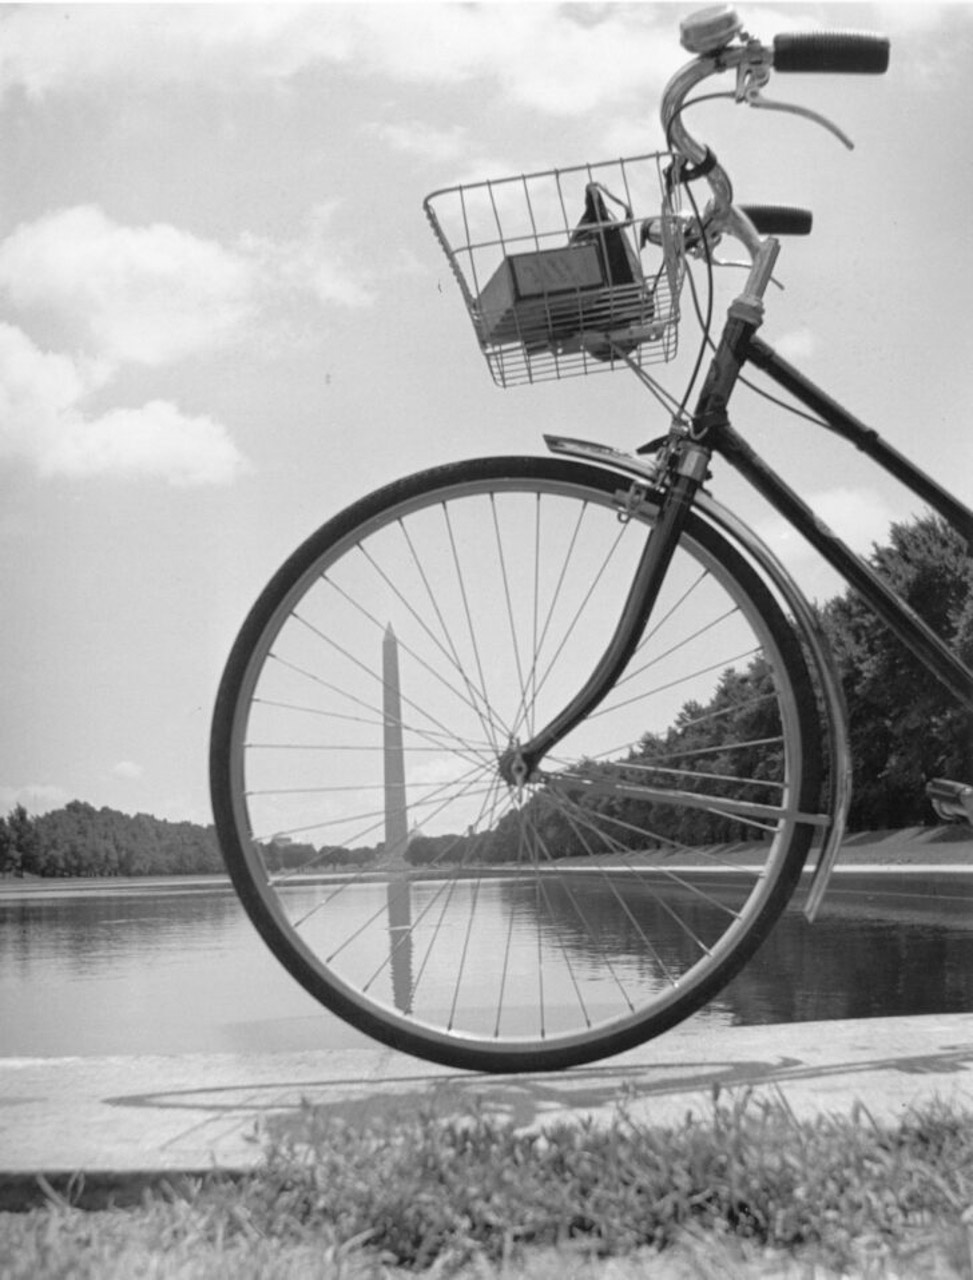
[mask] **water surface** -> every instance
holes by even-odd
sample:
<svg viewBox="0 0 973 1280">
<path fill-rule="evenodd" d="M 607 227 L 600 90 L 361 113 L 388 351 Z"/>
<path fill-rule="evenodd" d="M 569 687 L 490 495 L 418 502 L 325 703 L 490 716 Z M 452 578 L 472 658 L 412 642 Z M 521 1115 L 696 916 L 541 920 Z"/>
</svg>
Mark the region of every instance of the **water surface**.
<svg viewBox="0 0 973 1280">
<path fill-rule="evenodd" d="M 0 1054 L 7 1057 L 158 1053 L 282 1051 L 349 1047 L 370 1042 L 321 1008 L 287 975 L 257 936 L 228 885 L 212 880 L 173 880 L 90 887 L 62 883 L 44 886 L 38 894 L 0 893 Z M 923 874 L 898 870 L 836 874 L 819 920 L 811 927 L 796 910 L 788 911 L 750 965 L 699 1017 L 718 1024 L 759 1024 L 970 1011 L 973 1006 L 973 876 L 962 872 Z M 601 926 L 625 951 L 625 921 L 605 917 Z M 610 913 L 612 905 L 605 899 L 596 909 Z"/>
</svg>

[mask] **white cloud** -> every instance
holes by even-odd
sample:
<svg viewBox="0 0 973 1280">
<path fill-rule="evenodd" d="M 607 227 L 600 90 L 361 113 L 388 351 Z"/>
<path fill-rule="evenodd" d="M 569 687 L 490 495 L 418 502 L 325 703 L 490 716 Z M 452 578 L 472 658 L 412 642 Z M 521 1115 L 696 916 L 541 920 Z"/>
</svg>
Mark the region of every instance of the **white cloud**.
<svg viewBox="0 0 973 1280">
<path fill-rule="evenodd" d="M 336 64 L 359 75 L 382 74 L 407 82 L 444 85 L 483 80 L 483 108 L 490 109 L 495 97 L 557 115 L 580 115 L 595 107 L 637 98 L 651 110 L 663 82 L 687 58 L 678 41 L 679 8 L 668 3 L 631 5 L 341 3 L 293 5 L 245 4 L 10 6 L 0 10 L 0 93 L 16 86 L 35 98 L 53 93 L 85 92 L 104 83 L 144 93 L 187 84 L 220 91 L 285 85 L 307 69 Z M 930 41 L 952 26 L 970 27 L 968 5 L 920 3 L 875 5 L 873 27 Z M 835 25 L 833 5 L 758 5 L 746 16 L 755 34 L 768 41 L 775 32 Z M 936 56 L 954 58 L 959 50 L 938 40 Z M 921 54 L 911 48 L 909 63 Z"/>
<path fill-rule="evenodd" d="M 41 350 L 15 326 L 0 323 L 0 454 L 28 460 L 42 475 L 91 476 L 138 476 L 162 478 L 178 485 L 230 482 L 248 466 L 223 426 L 204 416 L 189 417 L 174 406 L 157 400 L 137 409 L 117 409 L 95 417 L 85 416 L 84 399 L 108 381 L 113 370 L 105 364 Z"/>
<path fill-rule="evenodd" d="M 435 163 L 449 162 L 463 156 L 469 147 L 468 131 L 459 125 L 442 128 L 417 120 L 370 125 L 368 130 L 395 150 Z"/>
<path fill-rule="evenodd" d="M 373 301 L 362 271 L 347 264 L 355 255 L 333 232 L 337 201 L 312 209 L 299 236 L 281 242 L 243 232 L 237 244 L 229 248 L 167 224 L 133 227 L 117 223 L 94 205 L 58 210 L 17 228 L 0 244 L 0 290 L 22 314 L 52 316 L 66 333 L 66 344 L 110 363 L 156 367 L 239 342 L 255 333 L 270 301 L 306 295 L 319 303 L 358 307 Z"/>
<path fill-rule="evenodd" d="M 254 313 L 254 278 L 249 263 L 218 245 L 164 224 L 141 227 L 120 226 L 94 205 L 57 211 L 16 229 L 0 245 L 0 286 L 16 307 L 51 312 L 68 321 L 87 347 L 108 360 L 154 367 L 227 342 L 238 336 Z"/>
<path fill-rule="evenodd" d="M 190 82 L 221 90 L 262 83 L 285 83 L 300 72 L 323 63 L 341 64 L 361 74 L 380 73 L 405 81 L 437 84 L 462 83 L 477 77 L 493 80 L 512 101 L 557 114 L 578 115 L 599 103 L 617 101 L 632 92 L 652 92 L 678 63 L 677 14 L 666 6 L 557 6 L 545 4 L 336 5 L 292 6 L 257 5 L 75 6 L 67 10 L 28 5 L 6 14 L 0 46 L 0 90 L 17 85 L 36 98 L 52 92 L 88 90 L 97 83 L 115 83 L 143 90 Z"/>
<path fill-rule="evenodd" d="M 507 4 L 426 6 L 409 4 L 393 10 L 381 6 L 359 5 L 355 32 L 356 54 L 364 66 L 407 80 L 434 83 L 461 83 L 477 77 L 497 82 L 507 100 L 556 115 L 581 115 L 602 103 L 619 101 L 633 92 L 652 91 L 683 60 L 676 36 L 677 15 L 646 6 L 606 6 L 599 9 L 543 4 Z M 654 38 L 654 29 L 663 24 L 672 35 L 668 42 Z"/>
<path fill-rule="evenodd" d="M 52 438 L 39 462 L 42 474 L 82 477 L 98 475 L 163 477 L 175 485 L 221 484 L 231 482 L 248 466 L 223 426 L 206 416 L 188 416 L 171 403 L 155 400 L 137 409 L 116 409 L 90 421 L 73 414 L 61 420 L 56 438 Z"/>
<path fill-rule="evenodd" d="M 219 88 L 250 79 L 286 79 L 316 56 L 340 59 L 347 55 L 340 22 L 316 21 L 302 7 L 263 5 L 118 5 L 11 9 L 4 17 L 0 45 L 0 88 L 19 85 L 35 98 L 56 91 L 85 89 L 95 82 L 123 82 L 151 88 L 200 80 Z"/>
<path fill-rule="evenodd" d="M 39 449 L 44 451 L 59 422 L 70 417 L 81 400 L 106 382 L 111 371 L 103 365 L 41 350 L 20 330 L 12 325 L 0 322 L 0 455 L 31 455 Z"/>
<path fill-rule="evenodd" d="M 879 3 L 875 8 L 875 29 L 893 34 L 908 34 L 936 30 L 949 23 L 969 25 L 971 17 L 964 0 L 950 0 L 946 3 L 924 3 L 919 0 L 910 0 L 904 4 L 902 0 L 894 0 L 894 3 Z"/>
<path fill-rule="evenodd" d="M 775 340 L 774 345 L 775 350 L 783 357 L 788 360 L 807 360 L 813 357 L 817 349 L 817 338 L 808 328 L 802 328 L 790 332 Z"/>
<path fill-rule="evenodd" d="M 890 524 L 897 518 L 894 509 L 879 495 L 867 489 L 836 488 L 819 494 L 811 499 L 812 508 L 821 519 L 832 527 L 854 550 L 864 553 L 870 552 L 873 544 L 887 540 Z"/>
<path fill-rule="evenodd" d="M 890 524 L 901 516 L 879 495 L 868 488 L 837 487 L 804 496 L 816 516 L 860 555 L 870 555 L 873 545 L 887 542 Z M 844 589 L 843 580 L 821 560 L 816 551 L 782 517 L 772 515 L 754 523 L 754 530 L 795 576 L 809 594 L 820 597 L 838 593 Z"/>
<path fill-rule="evenodd" d="M 126 781 L 136 781 L 142 778 L 144 774 L 144 770 L 142 766 L 137 763 L 132 761 L 125 760 L 117 763 L 111 770 L 113 776 Z"/>
<path fill-rule="evenodd" d="M 264 297 L 307 294 L 319 303 L 358 307 L 370 305 L 375 298 L 368 286 L 369 270 L 360 266 L 353 268 L 347 262 L 354 254 L 336 238 L 332 223 L 340 202 L 332 201 L 313 207 L 306 216 L 301 234 L 291 240 L 275 241 L 248 233 L 241 237 L 240 251 L 257 274 Z"/>
<path fill-rule="evenodd" d="M 192 416 L 159 397 L 140 407 L 118 406 L 94 415 L 84 405 L 94 391 L 109 392 L 124 367 L 158 368 L 258 336 L 264 349 L 289 304 L 302 298 L 318 305 L 367 306 L 374 300 L 363 276 L 347 263 L 353 254 L 333 232 L 336 202 L 312 210 L 298 236 L 281 242 L 244 233 L 230 248 L 166 224 L 132 227 L 119 224 L 94 205 L 58 210 L 17 228 L 0 244 L 0 292 L 25 325 L 0 324 L 0 454 L 29 459 L 43 475 L 157 476 L 176 484 L 228 483 L 248 467 L 224 426 L 203 415 Z M 39 320 L 54 328 L 61 351 L 44 350 L 26 331 Z"/>
<path fill-rule="evenodd" d="M 838 487 L 813 496 L 809 501 L 814 512 L 856 551 L 865 554 L 870 553 L 873 544 L 887 541 L 890 524 L 897 518 L 895 510 L 878 494 L 870 490 Z"/>
<path fill-rule="evenodd" d="M 46 784 L 28 784 L 21 787 L 0 786 L 0 815 L 5 816 L 19 804 L 23 806 L 30 815 L 37 816 L 65 806 L 73 797 L 60 786 Z"/>
</svg>

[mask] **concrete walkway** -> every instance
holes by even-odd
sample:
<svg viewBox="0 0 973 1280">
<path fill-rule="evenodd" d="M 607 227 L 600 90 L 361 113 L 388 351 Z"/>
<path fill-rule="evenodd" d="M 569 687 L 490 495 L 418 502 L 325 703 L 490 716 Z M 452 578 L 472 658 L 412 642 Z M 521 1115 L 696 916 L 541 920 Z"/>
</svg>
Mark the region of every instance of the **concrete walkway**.
<svg viewBox="0 0 973 1280">
<path fill-rule="evenodd" d="M 15 1207 L 38 1196 L 38 1172 L 58 1187 L 80 1172 L 88 1188 L 136 1188 L 163 1175 L 246 1169 L 261 1159 L 263 1135 L 284 1123 L 304 1104 L 352 1121 L 429 1104 L 445 1116 L 465 1113 L 474 1099 L 491 1114 L 525 1128 L 569 1118 L 609 1119 L 621 1098 L 639 1121 L 660 1125 L 680 1123 L 690 1111 L 703 1118 L 710 1114 L 712 1091 L 752 1088 L 756 1097 L 782 1095 L 799 1116 L 849 1111 L 860 1100 L 876 1118 L 893 1119 L 934 1098 L 973 1110 L 973 1014 L 769 1026 L 722 1028 L 694 1018 L 657 1040 L 605 1062 L 552 1075 L 483 1076 L 435 1067 L 383 1048 L 297 1054 L 153 1056 L 120 1058 L 0 1059 L 0 1207 Z"/>
</svg>

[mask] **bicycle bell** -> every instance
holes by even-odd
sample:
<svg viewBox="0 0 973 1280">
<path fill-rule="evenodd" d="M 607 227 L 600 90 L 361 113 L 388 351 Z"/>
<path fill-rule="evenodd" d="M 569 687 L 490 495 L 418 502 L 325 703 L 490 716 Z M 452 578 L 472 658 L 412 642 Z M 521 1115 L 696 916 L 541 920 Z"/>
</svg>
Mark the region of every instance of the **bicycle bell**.
<svg viewBox="0 0 973 1280">
<path fill-rule="evenodd" d="M 680 21 L 680 37 L 682 46 L 690 52 L 701 55 L 712 54 L 726 47 L 744 28 L 734 6 L 722 4 L 702 9 Z"/>
</svg>

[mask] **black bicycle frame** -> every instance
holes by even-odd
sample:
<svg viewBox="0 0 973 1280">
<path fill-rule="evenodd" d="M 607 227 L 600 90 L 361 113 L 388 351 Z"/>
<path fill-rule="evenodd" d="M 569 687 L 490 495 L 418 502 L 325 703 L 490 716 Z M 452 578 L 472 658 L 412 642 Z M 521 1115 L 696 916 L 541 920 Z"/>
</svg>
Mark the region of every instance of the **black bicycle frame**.
<svg viewBox="0 0 973 1280">
<path fill-rule="evenodd" d="M 941 514 L 969 545 L 973 544 L 973 512 L 792 367 L 756 335 L 756 319 L 743 308 L 730 314 L 700 396 L 693 422 L 697 436 L 661 495 L 659 522 L 645 546 L 636 575 L 609 646 L 589 679 L 560 714 L 526 743 L 512 743 L 500 762 L 500 772 L 510 784 L 528 780 L 543 756 L 604 698 L 638 643 L 705 470 L 710 452 L 722 455 L 825 558 L 927 668 L 965 705 L 973 709 L 973 673 L 891 588 L 831 530 L 731 426 L 726 407 L 742 366 L 749 361 L 820 417 L 822 424 L 861 450 Z"/>
<path fill-rule="evenodd" d="M 706 444 L 722 456 L 762 494 L 782 516 L 808 540 L 914 654 L 961 701 L 973 710 L 973 673 L 886 583 L 815 515 L 809 507 L 721 416 L 721 421 L 710 424 Z M 969 545 L 973 545 L 973 513 L 948 492 L 794 368 L 754 333 L 743 351 L 744 360 L 755 365 L 822 420 L 823 425 L 859 449 L 939 513 Z"/>
</svg>

